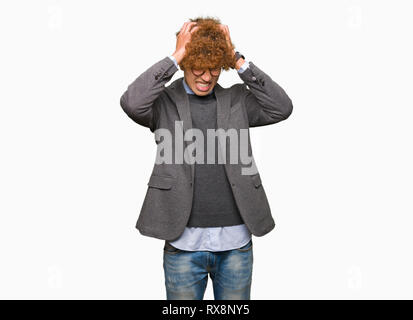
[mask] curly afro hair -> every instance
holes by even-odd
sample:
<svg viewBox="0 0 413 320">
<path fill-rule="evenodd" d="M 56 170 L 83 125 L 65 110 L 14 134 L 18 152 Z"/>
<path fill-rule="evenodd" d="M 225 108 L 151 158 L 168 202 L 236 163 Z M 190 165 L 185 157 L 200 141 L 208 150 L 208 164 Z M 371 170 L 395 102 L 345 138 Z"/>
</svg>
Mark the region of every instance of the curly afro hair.
<svg viewBox="0 0 413 320">
<path fill-rule="evenodd" d="M 199 17 L 194 19 L 190 19 L 191 22 L 196 22 L 199 28 L 192 34 L 190 42 L 186 44 L 184 57 L 179 65 L 182 70 L 187 70 L 194 69 L 201 70 L 217 68 L 223 68 L 224 70 L 235 69 L 236 59 L 233 55 L 234 45 L 229 46 L 224 33 L 219 26 L 221 23 L 219 19 L 210 17 Z M 179 36 L 179 31 L 175 34 Z"/>
</svg>

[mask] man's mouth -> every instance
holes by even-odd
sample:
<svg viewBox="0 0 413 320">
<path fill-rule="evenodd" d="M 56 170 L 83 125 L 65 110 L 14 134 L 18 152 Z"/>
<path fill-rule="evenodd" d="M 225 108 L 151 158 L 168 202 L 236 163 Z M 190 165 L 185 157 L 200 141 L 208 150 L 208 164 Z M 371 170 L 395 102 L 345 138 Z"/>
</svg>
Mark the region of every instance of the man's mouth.
<svg viewBox="0 0 413 320">
<path fill-rule="evenodd" d="M 197 82 L 196 85 L 197 83 L 197 89 L 200 91 L 208 91 L 210 87 L 211 84 L 209 83 L 201 83 Z"/>
</svg>

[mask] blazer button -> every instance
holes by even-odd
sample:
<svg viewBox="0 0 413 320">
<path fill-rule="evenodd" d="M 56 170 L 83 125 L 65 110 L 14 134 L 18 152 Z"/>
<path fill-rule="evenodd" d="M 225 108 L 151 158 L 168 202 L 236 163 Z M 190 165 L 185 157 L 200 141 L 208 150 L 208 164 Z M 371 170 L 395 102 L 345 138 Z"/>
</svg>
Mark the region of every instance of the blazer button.
<svg viewBox="0 0 413 320">
<path fill-rule="evenodd" d="M 254 75 L 251 79 L 254 81 L 256 81 L 257 80 L 255 76 Z"/>
</svg>

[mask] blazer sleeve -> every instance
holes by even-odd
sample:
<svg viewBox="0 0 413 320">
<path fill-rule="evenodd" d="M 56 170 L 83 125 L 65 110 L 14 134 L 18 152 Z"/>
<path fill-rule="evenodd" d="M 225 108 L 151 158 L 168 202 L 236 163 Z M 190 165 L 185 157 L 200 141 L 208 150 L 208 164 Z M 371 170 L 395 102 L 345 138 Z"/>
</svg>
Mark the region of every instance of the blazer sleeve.
<svg viewBox="0 0 413 320">
<path fill-rule="evenodd" d="M 169 57 L 166 57 L 156 63 L 140 75 L 136 80 L 131 83 L 123 94 L 120 99 L 120 104 L 125 113 L 133 120 L 137 123 L 148 128 L 153 132 L 156 128 L 158 109 L 161 103 L 160 95 L 165 88 L 165 84 L 170 80 L 178 69 L 174 63 Z"/>
<path fill-rule="evenodd" d="M 293 108 L 292 101 L 283 89 L 265 73 L 256 66 L 250 61 L 249 66 L 245 71 L 238 74 L 245 84 L 241 84 L 241 98 L 246 108 L 250 127 L 257 127 L 276 123 L 288 118 L 292 112 Z"/>
</svg>

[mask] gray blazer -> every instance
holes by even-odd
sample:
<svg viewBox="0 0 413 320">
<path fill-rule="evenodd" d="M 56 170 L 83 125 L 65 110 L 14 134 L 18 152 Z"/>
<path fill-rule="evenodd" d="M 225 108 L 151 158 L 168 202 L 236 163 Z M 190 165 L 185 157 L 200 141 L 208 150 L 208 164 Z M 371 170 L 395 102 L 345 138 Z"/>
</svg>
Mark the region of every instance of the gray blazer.
<svg viewBox="0 0 413 320">
<path fill-rule="evenodd" d="M 165 57 L 145 71 L 130 85 L 121 97 L 120 104 L 127 115 L 137 123 L 148 128 L 153 132 L 159 128 L 167 128 L 172 134 L 173 145 L 175 146 L 175 121 L 182 121 L 182 132 L 192 128 L 189 100 L 181 78 L 164 87 L 178 69 L 169 57 Z M 265 73 L 249 60 L 249 68 L 239 75 L 244 83 L 236 84 L 228 88 L 223 88 L 217 83 L 214 90 L 217 100 L 217 127 L 226 130 L 233 128 L 237 131 L 276 123 L 288 118 L 293 108 L 292 102 L 284 90 Z M 147 192 L 135 227 L 144 235 L 170 241 L 177 239 L 184 231 L 191 212 L 194 180 L 194 165 L 184 162 L 180 164 L 155 164 L 149 178 Z M 251 167 L 240 162 L 236 164 L 230 163 L 228 143 L 225 170 L 241 215 L 248 229 L 256 236 L 263 236 L 272 230 L 275 224 L 259 173 L 245 175 L 240 168 Z M 248 130 L 248 154 L 251 158 L 251 148 Z M 186 147 L 190 142 L 184 141 L 182 146 Z M 271 139 L 266 142 L 271 145 Z"/>
</svg>

